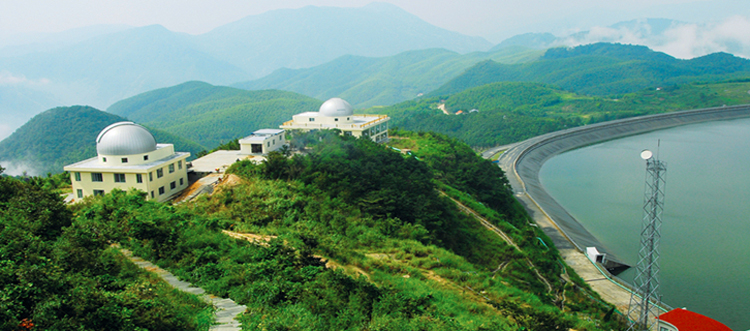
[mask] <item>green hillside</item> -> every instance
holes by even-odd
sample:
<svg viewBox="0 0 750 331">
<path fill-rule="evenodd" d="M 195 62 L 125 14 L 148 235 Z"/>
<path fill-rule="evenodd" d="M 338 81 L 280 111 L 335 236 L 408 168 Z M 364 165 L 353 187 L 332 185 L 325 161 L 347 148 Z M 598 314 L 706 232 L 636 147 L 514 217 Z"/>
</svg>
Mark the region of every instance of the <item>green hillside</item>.
<svg viewBox="0 0 750 331">
<path fill-rule="evenodd" d="M 151 91 L 117 102 L 106 111 L 196 142 L 210 148 L 237 138 L 246 136 L 260 128 L 276 128 L 284 122 L 291 119 L 292 115 L 306 111 L 317 111 L 322 102 L 318 100 L 291 92 L 270 90 L 260 91 L 249 91 L 221 86 L 215 86 L 201 82 L 188 82 L 175 86 Z"/>
<path fill-rule="evenodd" d="M 716 53 L 689 60 L 679 60 L 663 53 L 653 51 L 643 46 L 598 43 L 574 48 L 559 48 L 549 49 L 539 61 L 512 65 L 503 64 L 487 60 L 476 65 L 429 94 L 431 96 L 447 96 L 474 87 L 496 82 L 535 82 L 555 85 L 567 90 L 581 94 L 602 96 L 629 93 L 644 89 L 695 82 L 715 82 L 729 79 L 750 77 L 750 60 L 744 59 L 725 53 Z"/>
<path fill-rule="evenodd" d="M 307 154 L 287 158 L 275 152 L 260 166 L 247 161 L 236 163 L 213 193 L 175 206 L 145 200 L 143 193 L 115 191 L 100 197 L 86 199 L 68 209 L 50 193 L 35 184 L 0 177 L 0 250 L 7 259 L 0 267 L 2 293 L 13 293 L 0 300 L 0 326 L 13 326 L 29 320 L 40 329 L 104 329 L 205 330 L 206 306 L 189 304 L 191 297 L 165 293 L 158 280 L 144 281 L 145 275 L 109 246 L 115 242 L 209 292 L 247 306 L 247 310 L 238 317 L 242 330 L 570 330 L 624 330 L 620 313 L 607 304 L 564 264 L 549 238 L 538 228 L 529 225 L 529 218 L 511 194 L 503 171 L 478 156 L 467 145 L 443 135 L 399 131 L 397 137 L 404 148 L 408 146 L 419 158 L 400 153 L 366 139 L 354 139 L 323 130 L 299 139 L 310 142 Z M 461 211 L 459 203 L 476 210 L 478 216 Z M 497 232 L 490 231 L 477 217 L 483 217 Z M 17 250 L 18 245 L 35 249 Z"/>
<path fill-rule="evenodd" d="M 491 59 L 500 63 L 510 64 L 531 61 L 541 56 L 542 52 L 521 47 L 508 47 L 491 53 L 477 52 L 462 55 L 445 49 L 431 49 L 405 52 L 393 56 L 376 58 L 348 55 L 318 66 L 306 69 L 280 69 L 267 76 L 257 80 L 233 84 L 232 86 L 249 90 L 276 89 L 296 92 L 322 100 L 326 100 L 333 97 L 342 97 L 356 107 L 369 107 L 377 105 L 390 105 L 415 98 L 421 94 L 425 94 L 439 87 L 479 61 Z"/>
<path fill-rule="evenodd" d="M 31 175 L 62 172 L 65 165 L 96 156 L 96 138 L 100 131 L 108 125 L 128 119 L 85 106 L 74 106 L 53 108 L 37 115 L 8 137 L 0 142 L 0 164 L 11 174 L 19 174 L 25 171 Z M 173 143 L 176 150 L 190 152 L 193 156 L 205 148 L 186 139 L 158 130 L 150 129 L 158 143 Z"/>
<path fill-rule="evenodd" d="M 0 177 L 0 288 L 0 330 L 106 330 L 121 331 L 144 330 L 207 330 L 211 325 L 214 308 L 195 295 L 178 291 L 154 274 L 136 266 L 107 241 L 116 229 L 105 229 L 102 224 L 77 219 L 58 194 L 39 185 L 41 181 L 36 177 L 27 182 L 9 177 Z"/>
<path fill-rule="evenodd" d="M 731 83 L 693 84 L 670 86 L 659 89 L 647 89 L 613 98 L 585 96 L 543 84 L 509 82 L 489 84 L 469 89 L 442 99 L 436 97 L 415 101 L 409 101 L 389 107 L 370 108 L 365 112 L 387 114 L 392 117 L 391 126 L 412 130 L 430 130 L 456 137 L 473 146 L 493 146 L 520 141 L 538 135 L 570 127 L 628 117 L 679 110 L 750 103 L 750 83 L 746 80 Z M 446 115 L 437 107 L 444 107 L 451 115 Z M 464 114 L 452 115 L 461 110 Z M 476 108 L 478 112 L 469 112 Z"/>
</svg>

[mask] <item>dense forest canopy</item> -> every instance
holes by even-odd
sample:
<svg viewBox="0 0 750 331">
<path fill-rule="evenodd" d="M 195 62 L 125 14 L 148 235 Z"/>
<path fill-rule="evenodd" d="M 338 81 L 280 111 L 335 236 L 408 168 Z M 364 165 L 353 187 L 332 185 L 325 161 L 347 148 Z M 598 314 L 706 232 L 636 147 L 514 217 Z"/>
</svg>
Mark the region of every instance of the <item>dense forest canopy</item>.
<svg viewBox="0 0 750 331">
<path fill-rule="evenodd" d="M 213 309 L 195 296 L 177 291 L 156 276 L 140 269 L 122 255 L 111 243 L 124 240 L 123 233 L 110 228 L 111 224 L 90 221 L 77 216 L 63 203 L 59 195 L 39 185 L 42 181 L 27 182 L 8 177 L 0 177 L 0 294 L 0 330 L 38 329 L 48 330 L 205 330 L 210 325 Z"/>
</svg>

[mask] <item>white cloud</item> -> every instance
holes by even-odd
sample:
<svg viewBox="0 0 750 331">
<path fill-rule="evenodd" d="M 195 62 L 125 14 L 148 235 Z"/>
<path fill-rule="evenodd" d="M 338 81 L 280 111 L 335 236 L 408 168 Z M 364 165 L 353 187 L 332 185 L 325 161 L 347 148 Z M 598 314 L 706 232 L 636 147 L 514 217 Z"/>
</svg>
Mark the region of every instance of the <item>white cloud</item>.
<svg viewBox="0 0 750 331">
<path fill-rule="evenodd" d="M 13 176 L 17 176 L 26 175 L 33 176 L 40 175 L 38 168 L 30 164 L 21 162 L 14 162 L 4 161 L 0 160 L 0 165 L 5 169 L 3 174 Z"/>
<path fill-rule="evenodd" d="M 46 78 L 34 79 L 29 79 L 22 75 L 15 75 L 7 71 L 0 71 L 0 86 L 4 85 L 6 86 L 11 85 L 9 86 L 18 85 L 46 85 L 50 83 L 50 80 Z"/>
<path fill-rule="evenodd" d="M 700 24 L 675 22 L 660 34 L 654 34 L 646 21 L 640 21 L 632 25 L 624 25 L 618 28 L 608 27 L 593 27 L 586 33 L 575 34 L 563 39 L 561 43 L 568 46 L 575 46 L 599 42 L 612 42 L 616 43 L 644 45 L 652 49 L 666 53 L 677 58 L 688 59 L 718 52 L 725 52 L 750 59 L 750 19 L 743 16 L 734 16 L 718 23 Z"/>
</svg>

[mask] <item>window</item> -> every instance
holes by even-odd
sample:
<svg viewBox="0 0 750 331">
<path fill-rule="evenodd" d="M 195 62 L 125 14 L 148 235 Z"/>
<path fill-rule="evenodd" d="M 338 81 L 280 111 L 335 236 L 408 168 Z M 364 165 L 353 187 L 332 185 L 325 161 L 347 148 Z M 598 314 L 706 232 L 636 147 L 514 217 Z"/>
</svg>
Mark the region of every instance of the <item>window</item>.
<svg viewBox="0 0 750 331">
<path fill-rule="evenodd" d="M 149 172 L 149 180 L 150 182 L 153 181 L 153 172 Z"/>
<path fill-rule="evenodd" d="M 99 196 L 104 195 L 104 190 L 93 190 L 93 195 L 95 196 Z"/>
<path fill-rule="evenodd" d="M 105 162 L 106 164 L 107 161 L 106 157 L 102 157 L 102 162 Z"/>
<path fill-rule="evenodd" d="M 176 181 L 175 183 L 174 181 L 170 183 L 170 189 L 173 190 L 176 188 Z"/>
<path fill-rule="evenodd" d="M 142 174 L 136 174 L 136 182 L 139 183 L 143 183 L 143 181 Z"/>
<path fill-rule="evenodd" d="M 339 118 L 335 118 L 335 121 L 339 121 Z"/>
<path fill-rule="evenodd" d="M 314 118 L 309 118 L 309 121 L 312 122 L 316 119 Z"/>
<path fill-rule="evenodd" d="M 179 160 L 178 163 L 178 169 L 181 170 L 182 168 L 182 160 Z"/>
<path fill-rule="evenodd" d="M 162 195 L 165 193 L 165 189 L 164 186 L 161 186 L 159 189 L 159 194 Z"/>
<path fill-rule="evenodd" d="M 154 191 L 151 191 L 150 193 L 152 200 L 154 197 Z"/>
<path fill-rule="evenodd" d="M 149 160 L 149 156 L 148 155 L 144 155 L 143 158 L 144 161 L 148 161 Z"/>
<path fill-rule="evenodd" d="M 114 181 L 117 183 L 125 183 L 126 181 L 126 179 L 125 174 L 121 174 L 115 173 L 114 176 Z"/>
<path fill-rule="evenodd" d="M 121 158 L 121 163 L 128 163 L 128 158 Z"/>
<path fill-rule="evenodd" d="M 180 177 L 180 186 L 182 186 L 184 182 L 182 177 L 181 179 Z"/>
<path fill-rule="evenodd" d="M 347 117 L 347 121 L 351 120 L 349 119 L 351 118 Z"/>
<path fill-rule="evenodd" d="M 76 172 L 74 173 L 75 181 L 81 181 L 81 174 L 80 172 Z"/>
<path fill-rule="evenodd" d="M 92 181 L 93 182 L 103 182 L 103 178 L 102 173 L 91 173 Z"/>
<path fill-rule="evenodd" d="M 173 164 L 169 164 L 168 169 L 169 167 L 169 173 L 173 173 L 175 171 L 175 167 L 174 162 Z"/>
<path fill-rule="evenodd" d="M 79 198 L 83 198 L 83 190 L 81 189 L 77 189 L 77 197 Z"/>
<path fill-rule="evenodd" d="M 156 170 L 157 176 L 157 178 L 159 178 L 163 177 L 163 168 L 160 168 Z"/>
</svg>

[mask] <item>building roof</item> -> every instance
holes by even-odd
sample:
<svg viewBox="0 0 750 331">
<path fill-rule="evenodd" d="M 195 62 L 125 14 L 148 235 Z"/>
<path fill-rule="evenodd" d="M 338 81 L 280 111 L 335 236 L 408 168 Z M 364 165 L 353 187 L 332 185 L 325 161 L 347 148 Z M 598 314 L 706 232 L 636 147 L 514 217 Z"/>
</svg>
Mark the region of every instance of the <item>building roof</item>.
<svg viewBox="0 0 750 331">
<path fill-rule="evenodd" d="M 241 152 L 237 150 L 219 150 L 192 161 L 191 171 L 205 173 L 217 172 L 217 168 L 222 171 L 230 166 L 238 160 L 249 159 L 253 160 L 255 162 L 259 162 L 265 159 L 264 157 L 241 154 Z"/>
<path fill-rule="evenodd" d="M 666 322 L 676 327 L 680 331 L 731 331 L 731 329 L 725 325 L 706 316 L 684 309 L 679 308 L 660 315 L 659 319 Z"/>
<path fill-rule="evenodd" d="M 147 153 L 156 150 L 156 142 L 154 137 L 148 130 L 141 126 L 132 122 L 119 122 L 110 125 L 103 129 L 99 134 L 96 140 L 97 144 L 97 153 L 100 155 L 130 155 Z"/>
<path fill-rule="evenodd" d="M 351 116 L 353 113 L 353 107 L 349 103 L 344 100 L 340 98 L 331 98 L 322 104 L 319 110 L 320 115 L 325 116 L 332 117 Z"/>
<path fill-rule="evenodd" d="M 260 129 L 254 132 L 253 131 L 253 135 L 273 135 L 278 134 L 284 132 L 284 130 L 280 129 Z"/>
<path fill-rule="evenodd" d="M 189 157 L 190 153 L 186 152 L 176 152 L 166 157 L 160 159 L 138 164 L 107 164 L 99 162 L 99 158 L 95 157 L 84 160 L 65 166 L 63 170 L 70 171 L 80 171 L 81 169 L 85 169 L 93 171 L 112 172 L 144 172 L 151 168 L 163 166 L 178 159 Z M 171 145 L 169 144 L 159 144 L 158 148 L 164 148 Z"/>
</svg>

